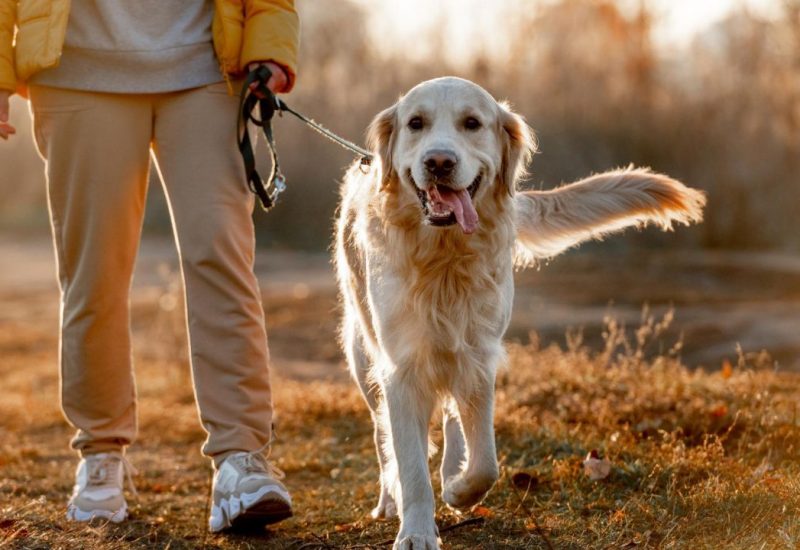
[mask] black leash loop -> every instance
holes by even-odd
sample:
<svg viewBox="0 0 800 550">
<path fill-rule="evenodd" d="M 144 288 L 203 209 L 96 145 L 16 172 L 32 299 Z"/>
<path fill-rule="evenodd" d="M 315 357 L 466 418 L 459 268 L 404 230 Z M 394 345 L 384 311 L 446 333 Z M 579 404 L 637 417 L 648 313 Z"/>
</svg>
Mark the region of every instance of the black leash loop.
<svg viewBox="0 0 800 550">
<path fill-rule="evenodd" d="M 318 123 L 294 110 L 272 93 L 266 85 L 272 74 L 267 67 L 263 65 L 248 73 L 243 85 L 240 96 L 239 113 L 237 123 L 238 145 L 243 161 L 249 189 L 258 197 L 263 209 L 268 212 L 275 204 L 279 196 L 286 188 L 286 181 L 280 167 L 271 121 L 275 113 L 288 112 L 324 136 L 343 147 L 361 155 L 361 166 L 369 166 L 373 159 L 372 153 L 338 136 Z M 261 128 L 266 138 L 272 161 L 271 172 L 266 187 L 255 166 L 255 157 L 247 125 L 248 121 Z M 251 93 L 250 86 L 257 82 L 256 92 L 264 97 L 260 99 L 255 93 Z M 257 119 L 253 114 L 257 105 L 261 116 Z"/>
<path fill-rule="evenodd" d="M 257 195 L 263 209 L 267 211 L 273 207 L 280 193 L 285 190 L 285 179 L 281 172 L 271 124 L 276 108 L 275 97 L 266 86 L 271 74 L 268 68 L 261 65 L 257 70 L 251 72 L 247 75 L 240 94 L 239 114 L 237 122 L 238 145 L 243 160 L 248 186 L 253 193 Z M 272 158 L 272 167 L 267 189 L 255 165 L 255 157 L 247 125 L 248 121 L 263 129 Z M 264 94 L 264 99 L 259 99 L 248 87 L 258 80 L 258 91 Z M 260 119 L 254 116 L 255 106 L 259 107 Z"/>
</svg>

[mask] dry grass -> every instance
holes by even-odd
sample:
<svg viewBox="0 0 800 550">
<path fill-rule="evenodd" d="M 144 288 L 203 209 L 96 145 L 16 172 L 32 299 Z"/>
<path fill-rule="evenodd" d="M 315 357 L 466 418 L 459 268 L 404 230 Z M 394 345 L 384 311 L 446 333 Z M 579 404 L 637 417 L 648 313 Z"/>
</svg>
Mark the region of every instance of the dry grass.
<svg viewBox="0 0 800 550">
<path fill-rule="evenodd" d="M 609 320 L 603 349 L 593 352 L 582 345 L 579 335 L 570 335 L 568 348 L 510 345 L 510 368 L 499 378 L 496 427 L 503 476 L 482 507 L 472 513 L 480 521 L 441 533 L 445 548 L 796 548 L 800 543 L 800 422 L 797 417 L 800 375 L 776 372 L 766 355 L 742 356 L 738 364 L 714 373 L 691 371 L 681 365 L 678 345 L 662 353 L 653 353 L 669 320 L 645 320 L 639 330 L 627 332 Z M 0 548 L 373 548 L 392 539 L 397 521 L 373 522 L 366 517 L 376 498 L 377 472 L 367 411 L 350 382 L 303 382 L 282 377 L 274 380 L 279 441 L 272 456 L 284 471 L 296 501 L 296 516 L 267 532 L 215 537 L 204 532 L 210 467 L 197 451 L 204 437 L 198 425 L 178 327 L 173 336 L 154 306 L 140 305 L 135 316 L 148 321 L 136 329 L 138 341 L 148 340 L 147 326 L 174 340 L 172 353 L 137 354 L 141 437 L 128 454 L 140 473 L 134 477 L 140 496 L 132 501 L 133 520 L 121 525 L 74 526 L 64 521 L 63 512 L 76 460 L 66 446 L 70 433 L 58 410 L 53 324 L 0 323 L 0 377 L 5 392 L 0 408 Z M 330 309 L 332 298 L 310 296 L 277 304 L 281 312 L 294 307 L 298 315 L 272 318 L 273 334 L 281 334 L 309 308 Z M 612 462 L 611 474 L 602 481 L 589 481 L 581 463 L 591 449 Z M 309 355 L 330 353 L 332 324 L 329 332 L 308 331 L 305 345 Z M 436 516 L 441 529 L 463 520 L 439 503 Z"/>
</svg>

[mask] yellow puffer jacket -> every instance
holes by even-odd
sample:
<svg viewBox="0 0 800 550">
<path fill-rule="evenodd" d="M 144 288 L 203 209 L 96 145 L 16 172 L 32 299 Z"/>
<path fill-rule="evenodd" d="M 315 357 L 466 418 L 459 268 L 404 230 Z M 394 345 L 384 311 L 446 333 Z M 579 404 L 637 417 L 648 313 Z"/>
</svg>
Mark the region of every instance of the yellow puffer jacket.
<svg viewBox="0 0 800 550">
<path fill-rule="evenodd" d="M 289 90 L 295 81 L 297 51 L 299 35 L 299 23 L 293 0 L 215 0 L 215 12 L 212 28 L 214 45 L 223 73 L 227 75 L 241 74 L 249 62 L 272 60 L 284 67 L 289 75 Z M 38 71 L 57 65 L 62 51 L 69 16 L 70 0 L 0 0 L 0 89 L 10 90 L 21 89 L 25 81 Z"/>
</svg>

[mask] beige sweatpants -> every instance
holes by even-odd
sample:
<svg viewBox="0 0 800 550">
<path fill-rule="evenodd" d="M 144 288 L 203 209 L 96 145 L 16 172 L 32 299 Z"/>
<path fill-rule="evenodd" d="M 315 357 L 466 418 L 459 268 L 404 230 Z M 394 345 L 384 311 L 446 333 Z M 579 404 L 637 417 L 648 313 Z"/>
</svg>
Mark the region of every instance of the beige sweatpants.
<svg viewBox="0 0 800 550">
<path fill-rule="evenodd" d="M 136 437 L 136 395 L 132 370 L 129 319 L 129 291 L 143 220 L 151 147 L 168 197 L 184 282 L 193 379 L 201 421 L 209 435 L 202 451 L 219 463 L 229 452 L 257 450 L 271 439 L 272 409 L 265 324 L 257 280 L 253 271 L 254 254 L 253 197 L 247 189 L 236 142 L 237 97 L 229 96 L 224 82 L 187 91 L 149 95 L 93 93 L 35 86 L 30 89 L 35 138 L 46 164 L 49 204 L 61 292 L 61 367 L 62 405 L 66 417 L 77 430 L 71 446 L 84 454 L 121 449 Z"/>
</svg>

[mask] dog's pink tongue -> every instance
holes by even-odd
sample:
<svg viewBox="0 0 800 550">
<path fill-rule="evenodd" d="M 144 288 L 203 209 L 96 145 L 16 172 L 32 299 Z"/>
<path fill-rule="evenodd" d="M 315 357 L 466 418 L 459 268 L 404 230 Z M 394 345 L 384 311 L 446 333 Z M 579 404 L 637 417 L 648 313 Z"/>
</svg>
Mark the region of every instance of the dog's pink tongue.
<svg viewBox="0 0 800 550">
<path fill-rule="evenodd" d="M 432 201 L 441 203 L 447 205 L 453 212 L 459 225 L 464 233 L 469 234 L 473 233 L 478 225 L 479 218 L 473 204 L 469 193 L 466 189 L 456 190 L 446 186 L 437 185 L 428 192 Z"/>
</svg>

